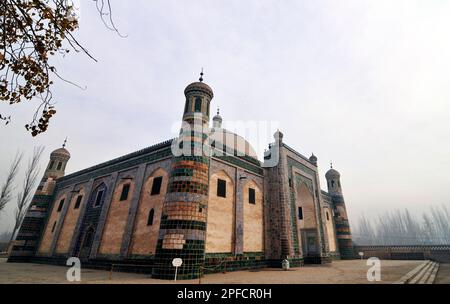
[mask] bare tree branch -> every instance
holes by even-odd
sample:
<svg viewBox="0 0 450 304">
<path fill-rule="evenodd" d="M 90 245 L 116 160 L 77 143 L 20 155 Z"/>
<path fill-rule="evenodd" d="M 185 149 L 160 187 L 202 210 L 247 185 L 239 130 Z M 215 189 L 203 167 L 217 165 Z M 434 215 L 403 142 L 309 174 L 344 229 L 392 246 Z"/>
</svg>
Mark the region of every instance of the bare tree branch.
<svg viewBox="0 0 450 304">
<path fill-rule="evenodd" d="M 21 160 L 22 160 L 23 154 L 18 152 L 13 160 L 11 164 L 5 181 L 0 190 L 0 212 L 2 211 L 12 198 L 13 183 L 18 171 Z"/>
<path fill-rule="evenodd" d="M 33 154 L 28 164 L 25 174 L 25 178 L 23 182 L 22 189 L 17 196 L 17 208 L 15 212 L 15 221 L 14 226 L 11 237 L 11 241 L 12 241 L 24 218 L 27 211 L 27 207 L 30 202 L 33 195 L 33 189 L 36 183 L 38 177 L 39 171 L 38 165 L 44 148 L 42 147 L 34 148 Z"/>
<path fill-rule="evenodd" d="M 67 80 L 56 71 L 56 67 L 49 63 L 49 59 L 58 54 L 65 55 L 71 51 L 84 53 L 93 60 L 97 61 L 77 39 L 74 34 L 78 26 L 78 22 L 73 1 L 69 0 L 1 0 L 0 5 L 0 72 L 0 101 L 5 101 L 12 105 L 26 100 L 30 101 L 38 99 L 39 103 L 30 123 L 24 126 L 34 136 L 46 131 L 50 120 L 56 112 L 52 98 L 51 88 L 53 84 L 53 79 L 58 79 L 81 88 L 79 85 Z M 122 37 L 115 25 L 112 16 L 112 8 L 109 0 L 93 0 L 103 22 L 108 29 L 112 30 Z M 11 121 L 11 115 L 0 115 L 0 120 L 7 124 Z"/>
</svg>

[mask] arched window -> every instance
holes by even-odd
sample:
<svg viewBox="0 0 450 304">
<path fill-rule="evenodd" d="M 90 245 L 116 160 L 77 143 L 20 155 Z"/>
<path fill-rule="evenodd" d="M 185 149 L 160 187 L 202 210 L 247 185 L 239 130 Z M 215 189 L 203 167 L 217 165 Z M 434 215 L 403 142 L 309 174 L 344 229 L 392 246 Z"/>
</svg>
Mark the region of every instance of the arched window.
<svg viewBox="0 0 450 304">
<path fill-rule="evenodd" d="M 249 203 L 252 204 L 256 204 L 256 194 L 255 189 L 251 188 L 249 188 Z"/>
<path fill-rule="evenodd" d="M 78 209 L 80 206 L 83 196 L 84 195 L 78 195 L 75 203 L 74 209 Z"/>
<path fill-rule="evenodd" d="M 122 191 L 120 197 L 120 201 L 126 201 L 128 198 L 128 196 L 130 188 L 130 183 L 129 183 L 122 185 Z"/>
<path fill-rule="evenodd" d="M 149 213 L 147 224 L 147 226 L 149 226 L 153 225 L 154 215 L 154 209 L 151 209 Z"/>
<path fill-rule="evenodd" d="M 221 179 L 218 179 L 217 186 L 217 196 L 220 197 L 226 198 L 226 181 Z"/>
<path fill-rule="evenodd" d="M 159 195 L 160 193 L 162 182 L 163 177 L 161 176 L 153 178 L 153 182 L 152 187 L 150 195 Z"/>
<path fill-rule="evenodd" d="M 299 220 L 303 220 L 303 211 L 302 207 L 298 207 L 298 218 Z"/>
<path fill-rule="evenodd" d="M 57 222 L 56 220 L 53 224 L 51 232 L 52 234 L 54 232 L 56 227 Z"/>
<path fill-rule="evenodd" d="M 98 206 L 102 205 L 104 196 L 105 189 L 103 188 L 101 189 L 99 189 L 96 194 L 94 204 L 93 206 L 96 207 L 100 207 Z"/>
<path fill-rule="evenodd" d="M 333 179 L 331 182 L 331 187 L 334 188 L 335 182 Z"/>
<path fill-rule="evenodd" d="M 195 100 L 195 107 L 194 111 L 197 112 L 201 112 L 202 100 L 200 97 L 197 97 Z"/>
<path fill-rule="evenodd" d="M 57 211 L 57 212 L 61 212 L 63 208 L 65 200 L 66 199 L 61 199 L 58 206 Z"/>
</svg>

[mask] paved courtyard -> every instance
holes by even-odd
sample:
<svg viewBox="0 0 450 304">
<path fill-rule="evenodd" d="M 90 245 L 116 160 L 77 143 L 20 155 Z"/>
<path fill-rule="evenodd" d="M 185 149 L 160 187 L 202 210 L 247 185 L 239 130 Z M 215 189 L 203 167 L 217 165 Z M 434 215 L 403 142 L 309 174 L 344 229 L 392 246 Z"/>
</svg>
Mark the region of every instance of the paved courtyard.
<svg viewBox="0 0 450 304">
<path fill-rule="evenodd" d="M 226 283 L 230 284 L 241 283 L 254 283 L 277 284 L 293 283 L 344 284 L 373 284 L 366 279 L 366 273 L 369 268 L 364 261 L 358 260 L 350 261 L 336 261 L 331 264 L 323 265 L 310 265 L 285 271 L 278 269 L 265 269 L 254 271 L 241 271 L 206 275 L 201 280 L 201 284 Z M 66 273 L 68 268 L 64 267 L 38 264 L 6 263 L 6 259 L 0 259 L 0 284 L 11 283 L 71 283 L 66 280 Z M 83 269 L 81 276 L 81 283 L 94 284 L 98 283 L 127 284 L 150 284 L 173 283 L 173 281 L 151 279 L 149 275 L 130 273 L 114 272 L 111 279 L 109 271 Z M 386 260 L 381 262 L 381 283 L 387 284 L 392 283 L 424 261 L 400 261 Z M 187 281 L 179 281 L 176 283 L 185 283 L 198 284 L 200 280 L 191 280 Z"/>
</svg>

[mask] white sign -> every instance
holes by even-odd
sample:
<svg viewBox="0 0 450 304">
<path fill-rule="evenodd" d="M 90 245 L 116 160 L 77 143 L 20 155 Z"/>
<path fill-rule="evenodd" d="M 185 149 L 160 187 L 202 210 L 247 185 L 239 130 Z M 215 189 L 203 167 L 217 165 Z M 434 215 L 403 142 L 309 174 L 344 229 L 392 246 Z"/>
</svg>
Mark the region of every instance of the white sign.
<svg viewBox="0 0 450 304">
<path fill-rule="evenodd" d="M 177 271 L 178 267 L 180 267 L 181 266 L 183 262 L 181 258 L 174 258 L 172 262 L 172 264 L 175 268 L 175 276 L 174 281 L 176 281 L 177 277 Z"/>
<path fill-rule="evenodd" d="M 181 266 L 183 262 L 181 258 L 174 258 L 172 262 L 172 265 L 175 267 L 179 267 Z"/>
</svg>

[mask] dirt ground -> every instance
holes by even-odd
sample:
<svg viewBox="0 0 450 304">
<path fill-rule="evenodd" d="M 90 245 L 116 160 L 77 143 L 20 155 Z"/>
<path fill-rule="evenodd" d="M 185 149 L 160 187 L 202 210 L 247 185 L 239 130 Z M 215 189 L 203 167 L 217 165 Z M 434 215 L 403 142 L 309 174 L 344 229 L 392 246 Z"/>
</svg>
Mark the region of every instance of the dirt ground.
<svg viewBox="0 0 450 304">
<path fill-rule="evenodd" d="M 356 260 L 349 261 L 335 261 L 331 264 L 321 265 L 310 265 L 285 271 L 278 269 L 264 269 L 256 271 L 242 271 L 205 275 L 200 282 L 206 284 L 224 283 L 229 284 L 249 284 L 253 283 L 276 284 L 296 283 L 305 284 L 315 283 L 320 284 L 355 284 L 392 283 L 424 261 L 399 261 L 387 260 L 381 261 L 381 282 L 369 282 L 366 277 L 368 268 L 366 261 Z M 68 268 L 64 267 L 38 264 L 6 263 L 6 259 L 0 259 L 0 284 L 15 283 L 37 283 L 42 284 L 51 283 L 62 284 L 66 283 L 73 284 L 66 280 L 66 273 Z M 110 280 L 110 272 L 90 269 L 82 269 L 81 276 L 81 283 L 90 284 L 102 283 L 107 284 L 158 284 L 175 283 L 171 281 L 153 279 L 148 275 L 129 273 L 114 272 Z M 178 281 L 176 283 L 199 284 L 198 280 Z"/>
<path fill-rule="evenodd" d="M 444 263 L 446 264 L 441 263 L 439 267 L 439 270 L 436 277 L 435 284 L 450 284 L 450 263 Z"/>
</svg>

